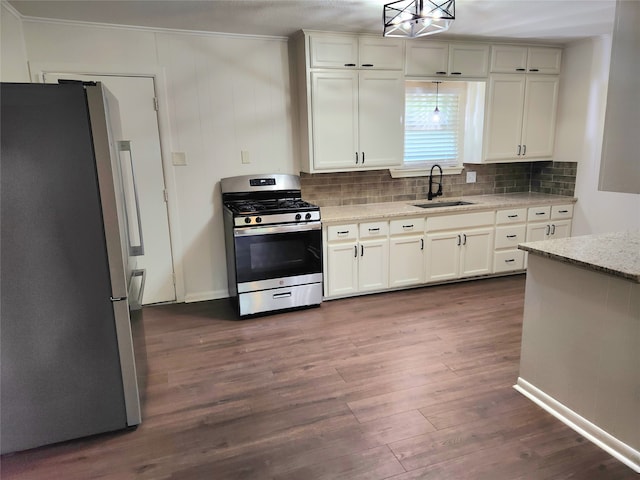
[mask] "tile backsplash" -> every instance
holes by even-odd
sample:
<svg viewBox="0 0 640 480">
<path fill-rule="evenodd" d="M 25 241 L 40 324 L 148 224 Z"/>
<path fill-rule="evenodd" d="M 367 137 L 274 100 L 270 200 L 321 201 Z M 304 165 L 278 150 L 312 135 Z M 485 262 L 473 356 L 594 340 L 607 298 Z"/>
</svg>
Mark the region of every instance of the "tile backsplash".
<svg viewBox="0 0 640 480">
<path fill-rule="evenodd" d="M 438 198 L 447 198 L 473 195 L 511 193 L 528 191 L 571 196 L 574 194 L 577 164 L 573 162 L 530 162 L 499 164 L 466 164 L 464 171 L 457 175 L 444 175 L 443 180 L 443 196 Z M 302 198 L 320 206 L 335 206 L 398 201 L 408 201 L 426 199 L 428 190 L 428 177 L 392 178 L 388 170 L 373 170 L 336 173 L 307 174 L 301 172 Z M 466 183 L 466 175 L 467 171 L 476 171 L 476 183 Z"/>
</svg>

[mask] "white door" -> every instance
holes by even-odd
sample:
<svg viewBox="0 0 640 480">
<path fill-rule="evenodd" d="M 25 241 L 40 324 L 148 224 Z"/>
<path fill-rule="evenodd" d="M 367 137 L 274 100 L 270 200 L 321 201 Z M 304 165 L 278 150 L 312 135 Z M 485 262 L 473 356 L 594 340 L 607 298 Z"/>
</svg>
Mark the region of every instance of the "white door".
<svg viewBox="0 0 640 480">
<path fill-rule="evenodd" d="M 140 207 L 140 213 L 145 254 L 137 259 L 137 268 L 144 268 L 146 272 L 145 286 L 142 304 L 149 304 L 176 300 L 167 206 L 165 199 L 165 187 L 160 145 L 157 113 L 154 106 L 155 90 L 153 77 L 139 77 L 45 73 L 45 83 L 54 83 L 61 79 L 71 79 L 87 81 L 101 81 L 118 99 L 124 140 L 130 140 Z"/>
<path fill-rule="evenodd" d="M 524 109 L 522 141 L 524 159 L 533 158 L 551 158 L 553 154 L 558 96 L 559 90 L 559 76 L 527 76 Z"/>
<path fill-rule="evenodd" d="M 351 243 L 346 243 L 330 244 L 327 249 L 328 253 L 327 279 L 328 283 L 328 296 L 334 296 L 351 294 L 357 292 L 357 258 L 358 252 L 356 242 Z"/>
<path fill-rule="evenodd" d="M 390 242 L 389 283 L 391 287 L 398 287 L 423 283 L 424 279 L 424 238 L 422 234 L 418 236 L 405 236 L 391 237 Z"/>
<path fill-rule="evenodd" d="M 427 234 L 426 239 L 426 282 L 444 281 L 458 278 L 460 256 L 461 240 L 461 233 L 448 231 L 434 234 Z"/>
<path fill-rule="evenodd" d="M 522 124 L 525 87 L 525 75 L 500 74 L 490 76 L 487 104 L 484 138 L 484 160 L 520 160 L 518 153 L 518 147 L 521 143 Z"/>
<path fill-rule="evenodd" d="M 460 277 L 488 274 L 492 273 L 494 240 L 494 228 L 485 228 L 465 231 L 463 234 L 460 265 Z"/>
<path fill-rule="evenodd" d="M 388 240 L 384 238 L 385 239 L 361 240 L 359 245 L 358 278 L 358 290 L 362 292 L 367 291 L 384 289 L 388 287 L 388 273 L 389 245 Z"/>
</svg>

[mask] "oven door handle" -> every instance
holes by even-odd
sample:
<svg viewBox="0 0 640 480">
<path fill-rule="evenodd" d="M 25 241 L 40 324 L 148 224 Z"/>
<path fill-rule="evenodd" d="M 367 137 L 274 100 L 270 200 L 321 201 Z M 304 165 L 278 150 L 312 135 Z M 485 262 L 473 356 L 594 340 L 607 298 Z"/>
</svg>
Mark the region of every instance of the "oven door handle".
<svg viewBox="0 0 640 480">
<path fill-rule="evenodd" d="M 296 224 L 280 225 L 275 225 L 260 227 L 262 226 L 240 227 L 234 228 L 234 237 L 261 235 L 283 233 L 293 233 L 303 231 L 321 230 L 321 222 L 309 222 Z"/>
</svg>

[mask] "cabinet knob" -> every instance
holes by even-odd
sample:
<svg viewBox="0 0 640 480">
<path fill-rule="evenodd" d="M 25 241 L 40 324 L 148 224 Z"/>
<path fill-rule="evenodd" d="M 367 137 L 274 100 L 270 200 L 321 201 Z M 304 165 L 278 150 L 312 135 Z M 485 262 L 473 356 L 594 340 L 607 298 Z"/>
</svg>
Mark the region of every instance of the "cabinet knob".
<svg viewBox="0 0 640 480">
<path fill-rule="evenodd" d="M 368 63 L 364 64 L 362 64 L 362 67 L 372 67 L 375 65 Z"/>
<path fill-rule="evenodd" d="M 521 145 L 518 145 L 517 151 L 517 155 L 520 156 L 521 154 Z"/>
<path fill-rule="evenodd" d="M 526 155 L 526 151 L 527 147 L 526 145 L 523 145 L 523 152 L 522 154 L 523 156 Z"/>
<path fill-rule="evenodd" d="M 346 67 L 354 67 L 357 65 L 354 63 L 347 63 L 343 65 Z"/>
<path fill-rule="evenodd" d="M 529 69 L 530 72 L 537 72 L 540 70 L 536 68 L 532 68 L 534 69 Z"/>
<path fill-rule="evenodd" d="M 362 152 L 362 162 L 360 163 L 364 164 L 365 162 L 365 152 Z"/>
<path fill-rule="evenodd" d="M 463 73 L 459 72 L 451 72 L 451 75 L 460 75 Z"/>
<path fill-rule="evenodd" d="M 524 68 L 516 68 L 516 71 L 520 72 L 524 72 L 527 70 Z"/>
<path fill-rule="evenodd" d="M 357 165 L 359 161 L 358 156 L 358 152 L 355 152 L 355 164 Z"/>
<path fill-rule="evenodd" d="M 445 71 L 437 71 L 436 74 L 439 75 L 446 75 L 447 72 Z"/>
</svg>

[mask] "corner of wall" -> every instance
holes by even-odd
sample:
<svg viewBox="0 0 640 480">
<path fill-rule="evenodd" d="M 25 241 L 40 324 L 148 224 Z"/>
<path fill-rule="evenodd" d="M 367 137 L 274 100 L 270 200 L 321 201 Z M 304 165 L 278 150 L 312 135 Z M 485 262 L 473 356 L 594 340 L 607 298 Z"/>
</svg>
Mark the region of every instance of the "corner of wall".
<svg viewBox="0 0 640 480">
<path fill-rule="evenodd" d="M 0 47 L 0 81 L 7 82 L 30 82 L 22 17 L 9 3 L 4 0 L 0 0 L 0 17 L 1 25 L 0 32 L 1 36 Z"/>
</svg>

